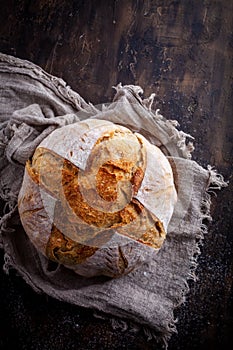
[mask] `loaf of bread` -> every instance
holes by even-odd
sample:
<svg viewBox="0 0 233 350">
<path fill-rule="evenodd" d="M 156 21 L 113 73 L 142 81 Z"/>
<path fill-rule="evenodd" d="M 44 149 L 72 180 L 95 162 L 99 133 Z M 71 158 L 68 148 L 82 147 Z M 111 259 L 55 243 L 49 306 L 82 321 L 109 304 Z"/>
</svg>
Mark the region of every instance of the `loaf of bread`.
<svg viewBox="0 0 233 350">
<path fill-rule="evenodd" d="M 106 275 L 114 278 L 128 273 L 152 256 L 161 247 L 166 236 L 167 227 L 172 215 L 177 198 L 172 171 L 168 161 L 159 148 L 149 143 L 142 135 L 132 132 L 125 127 L 102 120 L 89 119 L 85 121 L 62 127 L 51 133 L 37 148 L 32 158 L 27 161 L 23 183 L 19 194 L 18 205 L 21 221 L 26 233 L 36 248 L 48 258 L 73 270 L 77 273 L 86 277 L 91 277 L 97 275 Z"/>
</svg>

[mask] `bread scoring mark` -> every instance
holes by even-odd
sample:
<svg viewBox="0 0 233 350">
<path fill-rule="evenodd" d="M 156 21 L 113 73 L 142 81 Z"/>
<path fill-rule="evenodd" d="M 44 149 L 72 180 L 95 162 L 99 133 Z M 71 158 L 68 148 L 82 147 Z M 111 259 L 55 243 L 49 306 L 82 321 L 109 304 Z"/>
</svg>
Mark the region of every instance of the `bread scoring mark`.
<svg viewBox="0 0 233 350">
<path fill-rule="evenodd" d="M 46 247 L 46 254 L 48 258 L 56 262 L 60 263 L 64 265 L 72 266 L 84 262 L 88 258 L 94 254 L 99 248 L 87 246 L 76 242 L 72 240 L 66 236 L 54 225 L 52 227 L 51 234 Z"/>
<path fill-rule="evenodd" d="M 145 150 L 141 141 L 130 131 L 124 131 L 116 129 L 111 131 L 106 132 L 98 139 L 89 156 L 83 179 L 81 175 L 80 189 L 83 195 L 92 206 L 101 211 L 110 212 L 118 211 L 126 206 L 136 194 L 144 176 L 145 166 Z M 86 190 L 88 186 L 88 182 L 92 184 L 93 194 L 96 190 L 96 200 L 92 197 L 93 202 L 90 203 L 88 194 Z M 111 207 L 105 202 L 112 202 Z"/>
<path fill-rule="evenodd" d="M 96 226 L 102 228 L 115 228 L 119 226 L 125 225 L 134 220 L 138 214 L 138 210 L 136 210 L 134 201 L 132 201 L 123 209 L 117 212 L 111 213 L 103 212 L 92 207 L 86 202 L 81 193 L 79 187 L 78 178 L 75 174 L 75 171 L 71 171 L 70 167 L 73 168 L 73 164 L 69 163 L 65 161 L 63 170 L 62 171 L 62 183 L 64 192 L 66 199 L 70 206 L 78 217 L 88 224 Z M 106 190 L 105 194 L 110 200 L 114 199 L 114 193 L 110 185 L 110 190 Z M 90 202 L 91 202 L 92 190 L 91 187 L 88 193 Z M 105 179 L 103 185 L 106 185 Z"/>
<path fill-rule="evenodd" d="M 105 266 L 107 270 L 105 273 L 110 276 L 114 278 L 117 278 L 129 273 L 130 272 L 134 269 L 134 266 L 130 266 L 130 263 L 125 255 L 122 247 L 119 246 L 115 249 L 109 248 L 105 257 Z M 133 251 L 130 249 L 129 254 Z"/>
<path fill-rule="evenodd" d="M 35 182 L 51 195 L 56 198 L 60 198 L 61 186 L 61 170 L 63 166 L 64 160 L 61 156 L 50 150 L 45 148 L 40 147 L 36 149 L 36 150 L 33 156 L 32 161 L 27 161 L 26 166 L 29 175 L 33 180 Z"/>
<path fill-rule="evenodd" d="M 117 188 L 119 181 L 124 181 L 128 180 L 132 181 L 131 170 L 133 166 L 132 162 L 125 160 L 121 160 L 119 161 L 109 161 L 101 166 L 98 171 L 96 177 L 96 187 L 97 191 L 101 198 L 107 201 L 113 202 L 117 200 L 118 194 Z"/>
<path fill-rule="evenodd" d="M 144 176 L 144 172 L 142 168 L 140 167 L 138 167 L 133 175 L 131 179 L 131 181 L 133 188 L 134 195 L 137 194 L 138 191 L 142 182 Z"/>
<path fill-rule="evenodd" d="M 166 235 L 162 222 L 157 219 L 154 224 L 151 228 L 141 235 L 140 239 L 138 239 L 138 242 L 151 246 L 151 247 L 159 249 L 162 245 L 166 236 Z"/>
<path fill-rule="evenodd" d="M 156 248 L 160 247 L 165 237 L 165 231 L 158 227 L 155 225 L 158 219 L 152 219 L 150 214 L 139 201 L 132 197 L 130 202 L 122 210 L 111 213 L 107 213 L 93 208 L 85 201 L 80 190 L 78 179 L 79 169 L 70 161 L 45 148 L 40 147 L 36 151 L 33 157 L 32 162 L 28 161 L 27 166 L 28 172 L 32 179 L 50 194 L 60 200 L 65 199 L 76 217 L 85 224 L 102 229 L 117 229 L 125 226 L 127 230 L 118 232 L 139 242 L 150 246 Z M 137 158 L 136 165 L 126 159 L 111 160 L 101 166 L 96 176 L 97 189 L 104 200 L 111 202 L 115 200 L 117 196 L 117 186 L 119 180 L 126 179 L 130 181 L 133 189 L 133 196 L 137 193 L 143 179 L 146 160 L 145 149 L 140 141 L 140 151 Z M 140 217 L 143 210 L 144 216 L 143 222 L 144 232 L 140 224 Z M 92 188 L 90 188 L 88 194 L 91 203 Z M 84 242 L 89 242 L 82 239 L 82 246 Z M 64 239 L 69 238 L 64 234 Z M 102 142 L 106 142 L 103 138 Z M 58 253 L 54 255 L 56 257 Z"/>
<path fill-rule="evenodd" d="M 118 249 L 119 255 L 119 267 L 121 271 L 119 272 L 123 273 L 128 266 L 128 261 L 123 252 L 122 248 L 119 245 Z"/>
<path fill-rule="evenodd" d="M 100 137 L 99 137 L 94 146 L 95 147 L 96 145 L 101 143 L 102 142 L 107 141 L 112 138 L 114 137 L 114 136 L 117 132 L 117 130 L 113 130 L 115 131 L 110 131 L 106 132 Z"/>
</svg>

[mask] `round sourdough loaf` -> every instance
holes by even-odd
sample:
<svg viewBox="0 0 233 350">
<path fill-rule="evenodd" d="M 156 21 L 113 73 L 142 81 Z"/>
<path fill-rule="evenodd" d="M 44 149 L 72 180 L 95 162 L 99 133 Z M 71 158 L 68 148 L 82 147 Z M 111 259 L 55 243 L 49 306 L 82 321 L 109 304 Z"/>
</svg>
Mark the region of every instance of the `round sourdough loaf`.
<svg viewBox="0 0 233 350">
<path fill-rule="evenodd" d="M 158 147 L 151 144 L 140 134 L 134 133 L 125 127 L 102 120 L 89 119 L 84 121 L 65 126 L 52 132 L 37 148 L 32 158 L 26 164 L 24 177 L 18 200 L 18 205 L 21 221 L 27 235 L 35 247 L 48 258 L 73 270 L 77 273 L 86 277 L 91 277 L 97 275 L 106 275 L 112 277 L 117 277 L 129 272 L 149 259 L 162 245 L 166 235 L 167 227 L 172 215 L 177 196 L 171 167 L 167 159 Z"/>
</svg>

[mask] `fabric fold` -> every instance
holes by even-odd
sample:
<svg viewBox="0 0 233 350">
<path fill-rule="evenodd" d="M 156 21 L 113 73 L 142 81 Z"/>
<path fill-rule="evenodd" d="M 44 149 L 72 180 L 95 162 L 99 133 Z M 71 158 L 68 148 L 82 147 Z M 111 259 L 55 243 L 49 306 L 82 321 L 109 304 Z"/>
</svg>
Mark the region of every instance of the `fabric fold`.
<svg viewBox="0 0 233 350">
<path fill-rule="evenodd" d="M 117 85 L 113 102 L 98 108 L 85 102 L 80 95 L 71 90 L 61 79 L 51 76 L 32 63 L 8 56 L 0 53 L 0 195 L 4 208 L 0 223 L 0 242 L 5 252 L 5 271 L 13 267 L 36 292 L 42 292 L 63 301 L 87 308 L 91 308 L 113 319 L 113 323 L 138 324 L 135 328 L 143 328 L 148 336 L 163 340 L 165 345 L 176 329 L 173 310 L 185 301 L 185 296 L 189 289 L 187 281 L 194 278 L 200 242 L 204 237 L 209 238 L 202 220 L 210 217 L 210 195 L 208 191 L 222 188 L 227 185 L 221 176 L 211 168 L 205 169 L 191 159 L 191 152 L 193 151 L 192 136 L 177 129 L 178 122 L 166 120 L 158 111 L 152 112 L 153 95 L 143 100 L 140 95 L 143 91 L 140 87 L 131 85 L 127 86 Z M 134 131 L 142 133 L 150 142 L 158 146 L 167 156 L 173 170 L 178 196 L 178 201 L 168 228 L 167 238 L 159 253 L 154 255 L 152 260 L 126 276 L 115 279 L 104 277 L 83 278 L 62 266 L 57 266 L 51 270 L 48 261 L 33 247 L 20 224 L 17 212 L 17 197 L 21 184 L 26 160 L 31 157 L 38 144 L 55 129 L 90 117 L 98 119 L 104 119 L 130 128 Z"/>
</svg>

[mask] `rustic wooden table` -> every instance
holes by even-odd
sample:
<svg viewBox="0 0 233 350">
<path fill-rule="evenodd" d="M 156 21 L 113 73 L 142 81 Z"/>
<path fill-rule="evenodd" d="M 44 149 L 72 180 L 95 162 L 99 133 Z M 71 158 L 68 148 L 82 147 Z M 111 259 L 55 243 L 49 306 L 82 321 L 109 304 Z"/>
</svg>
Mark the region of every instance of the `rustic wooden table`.
<svg viewBox="0 0 233 350">
<path fill-rule="evenodd" d="M 233 0 L 148 0 L 144 1 L 124 0 L 56 0 L 52 1 L 38 0 L 1 0 L 0 23 L 0 51 L 33 61 L 52 74 L 61 77 L 87 100 L 95 104 L 110 101 L 113 94 L 112 86 L 120 82 L 124 84 L 138 84 L 144 88 L 145 96 L 155 91 L 156 97 L 154 108 L 159 108 L 165 117 L 178 120 L 183 129 L 194 136 L 196 149 L 193 158 L 203 165 L 212 164 L 230 181 L 228 188 L 222 190 L 214 200 L 212 210 L 213 221 L 209 226 L 209 231 L 204 241 L 197 271 L 198 279 L 196 283 L 191 282 L 186 304 L 176 310 L 178 334 L 174 335 L 169 344 L 169 350 L 204 349 L 230 349 L 233 342 L 233 297 L 232 293 L 233 269 L 233 241 L 231 204 L 233 191 L 232 181 L 233 129 L 232 109 L 233 93 L 232 72 L 233 60 Z M 0 301 L 0 348 L 51 350 L 70 349 L 157 349 L 157 345 L 152 341 L 147 342 L 143 335 L 111 329 L 110 322 L 94 318 L 91 312 L 36 294 L 12 271 L 7 277 L 1 270 Z"/>
</svg>

